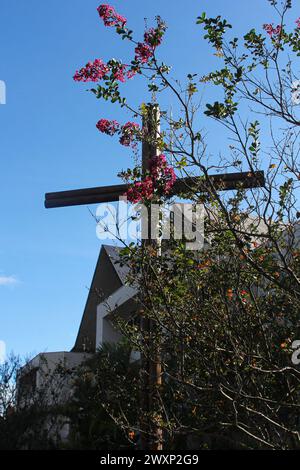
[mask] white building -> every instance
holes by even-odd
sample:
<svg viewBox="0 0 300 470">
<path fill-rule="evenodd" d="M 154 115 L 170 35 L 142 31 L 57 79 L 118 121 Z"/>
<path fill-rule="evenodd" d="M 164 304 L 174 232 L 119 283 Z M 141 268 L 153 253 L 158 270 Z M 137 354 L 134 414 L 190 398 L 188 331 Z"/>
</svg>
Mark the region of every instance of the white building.
<svg viewBox="0 0 300 470">
<path fill-rule="evenodd" d="M 119 265 L 119 248 L 106 245 L 102 245 L 100 252 L 82 318 L 74 347 L 70 352 L 47 352 L 38 354 L 19 371 L 18 378 L 18 406 L 22 407 L 34 400 L 42 400 L 50 406 L 65 403 L 73 394 L 73 374 L 78 366 L 90 357 L 104 343 L 115 343 L 119 341 L 121 336 L 114 326 L 112 320 L 115 314 L 128 318 L 135 313 L 137 306 L 135 298 L 137 293 L 135 289 L 126 285 L 127 268 Z M 61 416 L 53 427 L 53 436 L 56 432 L 62 440 L 67 440 L 69 429 L 69 423 Z M 45 424 L 50 429 L 50 423 Z"/>
</svg>

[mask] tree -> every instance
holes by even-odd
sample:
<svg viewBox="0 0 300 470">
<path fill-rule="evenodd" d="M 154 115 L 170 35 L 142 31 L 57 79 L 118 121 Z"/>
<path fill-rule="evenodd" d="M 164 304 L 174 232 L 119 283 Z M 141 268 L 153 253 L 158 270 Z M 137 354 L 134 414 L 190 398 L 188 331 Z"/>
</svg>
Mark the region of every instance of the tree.
<svg viewBox="0 0 300 470">
<path fill-rule="evenodd" d="M 294 68 L 294 59 L 300 55 L 300 18 L 288 21 L 293 2 L 271 0 L 270 4 L 277 18 L 276 23 L 264 24 L 259 31 L 252 29 L 240 39 L 231 34 L 232 26 L 222 17 L 210 18 L 204 13 L 196 19 L 221 66 L 201 77 L 196 73 L 188 73 L 185 87 L 171 78 L 171 68 L 157 59 L 157 51 L 166 31 L 166 24 L 157 16 L 157 26 L 146 31 L 142 42 L 135 41 L 126 19 L 108 5 L 101 5 L 97 10 L 106 27 L 115 27 L 118 36 L 135 44 L 135 56 L 129 65 L 113 59 L 105 63 L 98 58 L 75 73 L 74 80 L 97 83 L 91 91 L 97 97 L 116 103 L 130 110 L 135 118 L 142 118 L 146 111 L 145 104 L 135 109 L 121 94 L 119 84 L 140 75 L 146 80 L 151 94 L 171 92 L 179 104 L 171 118 L 167 109 L 161 112 L 161 130 L 158 136 L 146 135 L 135 121 L 124 124 L 102 118 L 97 124 L 98 131 L 111 136 L 118 133 L 121 145 L 132 146 L 136 153 L 139 141 L 147 139 L 164 153 L 154 158 L 149 172 L 143 178 L 140 163 L 120 175 L 131 184 L 127 196 L 130 202 L 163 203 L 176 179 L 175 171 L 187 176 L 197 174 L 203 177 L 201 185 L 191 187 L 189 197 L 195 204 L 200 203 L 205 207 L 206 249 L 200 253 L 189 252 L 182 241 L 172 240 L 159 257 L 152 246 L 128 245 L 123 252 L 123 261 L 131 267 L 129 282 L 139 283 L 141 309 L 139 315 L 155 320 L 156 329 L 154 341 L 160 352 L 163 368 L 163 385 L 159 388 L 160 410 L 149 417 L 163 428 L 165 444 L 170 448 L 183 443 L 187 446 L 284 449 L 299 448 L 299 368 L 291 361 L 293 341 L 299 339 L 300 255 L 297 198 L 299 187 L 299 71 Z M 265 188 L 248 190 L 241 188 L 234 193 L 219 193 L 210 177 L 211 171 L 243 170 L 251 173 L 262 168 L 267 172 Z M 198 128 L 199 116 L 215 121 L 216 129 L 222 125 L 227 136 L 219 159 L 210 157 L 204 130 Z M 138 324 L 130 325 L 119 320 L 119 325 L 133 348 L 149 356 Z M 223 98 L 201 107 L 196 99 L 204 83 L 217 87 Z M 172 155 L 173 167 L 167 161 Z"/>
<path fill-rule="evenodd" d="M 118 450 L 134 448 L 138 437 L 135 430 L 138 417 L 138 401 L 137 403 L 139 369 L 136 363 L 130 361 L 131 347 L 125 342 L 115 346 L 107 344 L 102 346 L 93 357 L 84 363 L 78 368 L 74 385 L 75 392 L 73 398 L 67 403 L 65 412 L 71 423 L 71 434 L 67 448 L 76 449 L 83 449 L 100 450 L 109 449 Z"/>
<path fill-rule="evenodd" d="M 67 370 L 59 363 L 54 369 L 50 370 L 46 361 L 40 369 L 40 382 L 37 387 L 35 380 L 36 370 L 28 359 L 25 361 L 11 353 L 0 367 L 0 450 L 21 450 L 58 449 L 63 447 L 61 432 L 66 422 L 64 411 L 65 404 L 62 398 L 62 391 L 72 371 Z"/>
</svg>

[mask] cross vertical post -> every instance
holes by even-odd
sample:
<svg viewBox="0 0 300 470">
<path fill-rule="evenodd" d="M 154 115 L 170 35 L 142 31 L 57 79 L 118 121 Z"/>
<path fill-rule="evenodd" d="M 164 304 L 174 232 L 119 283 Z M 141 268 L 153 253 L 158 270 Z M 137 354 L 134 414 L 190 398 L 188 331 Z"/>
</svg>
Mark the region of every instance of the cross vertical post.
<svg viewBox="0 0 300 470">
<path fill-rule="evenodd" d="M 141 445 L 144 450 L 151 450 L 153 451 L 162 450 L 162 430 L 159 425 L 154 423 L 154 416 L 157 410 L 159 389 L 162 383 L 162 375 L 160 354 L 154 337 L 156 329 L 155 320 L 143 315 L 140 323 L 143 340 L 144 351 L 142 353 L 141 370 L 142 388 L 141 392 L 142 422 L 142 426 Z M 158 154 L 157 139 L 159 130 L 160 114 L 159 108 L 157 104 L 148 104 L 143 121 L 142 169 L 143 177 L 145 177 L 150 168 L 151 159 Z M 148 208 L 148 215 L 144 221 L 142 217 L 142 236 L 146 236 L 142 241 L 143 248 L 146 250 L 150 245 L 156 252 L 157 257 L 160 253 L 159 240 L 153 240 L 151 230 L 151 204 Z M 148 268 L 144 266 L 144 275 L 149 279 Z"/>
</svg>

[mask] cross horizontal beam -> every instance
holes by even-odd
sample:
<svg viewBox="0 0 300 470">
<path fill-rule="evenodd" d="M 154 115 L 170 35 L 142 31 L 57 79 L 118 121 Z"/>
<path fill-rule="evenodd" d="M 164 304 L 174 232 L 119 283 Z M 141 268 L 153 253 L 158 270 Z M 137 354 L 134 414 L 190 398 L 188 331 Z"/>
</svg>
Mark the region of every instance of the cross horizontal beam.
<svg viewBox="0 0 300 470">
<path fill-rule="evenodd" d="M 45 208 L 52 208 L 101 203 L 118 201 L 120 196 L 124 195 L 128 189 L 129 184 L 118 184 L 120 185 L 105 186 L 48 193 L 45 196 Z M 263 187 L 265 183 L 264 171 L 257 171 L 255 172 L 247 172 L 210 175 L 209 178 L 216 190 L 235 190 L 241 188 L 245 189 L 250 188 Z M 185 177 L 177 180 L 174 185 L 169 195 L 171 197 L 175 195 L 188 195 L 191 191 L 207 192 L 209 187 L 208 182 L 202 177 Z"/>
</svg>

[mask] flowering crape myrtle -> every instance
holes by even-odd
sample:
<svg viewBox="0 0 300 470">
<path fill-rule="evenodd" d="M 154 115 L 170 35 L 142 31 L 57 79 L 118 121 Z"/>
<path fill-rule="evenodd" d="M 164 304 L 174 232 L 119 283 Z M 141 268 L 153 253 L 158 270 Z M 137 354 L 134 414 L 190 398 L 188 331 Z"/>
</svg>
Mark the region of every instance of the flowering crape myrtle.
<svg viewBox="0 0 300 470">
<path fill-rule="evenodd" d="M 107 4 L 101 4 L 97 9 L 98 12 L 100 17 L 103 21 L 105 26 L 109 26 L 124 27 L 127 22 L 127 19 L 121 15 L 118 14 L 113 7 Z"/>
<path fill-rule="evenodd" d="M 75 73 L 74 77 L 73 77 L 75 81 L 80 82 L 97 82 L 105 77 L 109 71 L 109 67 L 105 64 L 103 62 L 101 59 L 95 59 L 94 62 L 88 62 L 85 67 L 82 68 Z"/>
<path fill-rule="evenodd" d="M 132 146 L 130 147 L 136 148 L 137 143 L 136 142 L 137 137 L 140 133 L 140 127 L 138 123 L 132 122 L 128 122 L 121 126 L 116 120 L 108 120 L 101 118 L 96 125 L 97 129 L 102 133 L 112 136 L 117 133 L 121 136 L 119 140 L 120 144 L 127 147 Z"/>
<path fill-rule="evenodd" d="M 137 42 L 134 49 L 134 57 L 131 64 L 124 64 L 113 59 L 105 63 L 99 57 L 77 71 L 73 77 L 76 82 L 105 82 L 106 88 L 99 85 L 98 89 L 91 90 L 99 97 L 110 98 L 112 102 L 118 101 L 123 104 L 126 102 L 120 98 L 118 82 L 124 83 L 128 79 L 132 79 L 137 73 L 141 74 L 144 67 L 150 67 L 155 60 L 154 56 L 155 50 L 161 43 L 166 28 L 163 22 L 159 18 L 157 24 L 157 28 L 152 27 L 145 31 L 144 35 L 143 42 Z M 129 201 L 134 202 L 145 200 L 149 201 L 155 194 L 167 195 L 173 185 L 176 178 L 174 169 L 168 166 L 165 156 L 161 155 L 160 157 L 153 156 L 152 162 L 150 166 L 150 175 L 147 175 L 143 181 L 134 181 L 127 194 Z M 120 144 L 127 147 L 131 147 L 136 150 L 137 146 L 137 141 L 142 139 L 142 135 L 139 124 L 134 122 L 128 122 L 122 126 L 114 120 L 109 120 L 101 118 L 96 125 L 97 129 L 102 133 L 112 136 L 116 133 L 120 135 L 119 140 Z M 116 28 L 117 33 L 133 42 L 132 36 L 132 32 L 126 28 L 127 20 L 125 17 L 116 12 L 112 6 L 103 4 L 98 7 L 97 11 L 105 26 Z"/>
<path fill-rule="evenodd" d="M 281 25 L 277 25 L 275 28 L 273 24 L 264 24 L 263 27 L 264 29 L 271 38 L 274 36 L 280 36 L 282 29 Z"/>
<path fill-rule="evenodd" d="M 156 28 L 147 28 L 142 38 L 135 40 L 125 18 L 108 5 L 101 5 L 98 10 L 101 21 L 132 45 L 129 61 L 96 59 L 75 73 L 74 80 L 93 82 L 95 96 L 120 105 L 132 113 L 133 120 L 122 123 L 102 117 L 97 124 L 98 132 L 118 138 L 121 144 L 134 149 L 136 157 L 138 143 L 144 141 L 158 148 L 159 155 L 152 155 L 148 171 L 143 172 L 140 164 L 119 173 L 128 184 L 127 198 L 133 203 L 161 202 L 172 194 L 176 178 L 175 169 L 187 177 L 200 176 L 201 185 L 189 177 L 184 197 L 205 207 L 205 248 L 201 253 L 188 251 L 183 240 L 170 240 L 159 256 L 153 245 L 129 244 L 122 253 L 122 261 L 130 267 L 128 283 L 138 283 L 141 306 L 136 316 L 153 320 L 156 328 L 152 335 L 163 365 L 158 411 L 147 418 L 163 429 L 163 439 L 173 447 L 182 449 L 192 435 L 198 448 L 227 447 L 273 449 L 300 448 L 299 415 L 300 375 L 296 363 L 292 362 L 294 343 L 300 340 L 300 252 L 295 230 L 299 225 L 300 211 L 297 207 L 300 178 L 299 154 L 300 134 L 299 102 L 296 95 L 299 80 L 300 32 L 299 12 L 287 19 L 292 1 L 269 0 L 276 16 L 266 18 L 239 38 L 235 37 L 232 25 L 220 16 L 211 18 L 204 13 L 196 19 L 212 49 L 212 60 L 217 64 L 215 70 L 207 69 L 212 61 L 200 61 L 201 73 L 187 73 L 185 82 L 169 78 L 170 68 L 156 58 L 167 27 L 158 16 Z M 140 122 L 147 116 L 147 105 L 134 109 L 121 94 L 124 81 L 146 79 L 151 95 L 166 92 L 168 102 L 172 101 L 172 118 L 167 111 L 161 111 L 159 136 L 144 135 Z M 241 186 L 234 191 L 220 191 L 210 174 L 242 171 L 252 175 L 257 169 L 265 172 L 265 187 L 245 189 Z M 143 336 L 137 324 L 120 319 L 118 326 L 133 348 L 152 360 L 151 352 L 144 347 Z M 112 412 L 108 402 L 107 407 L 113 418 L 131 436 L 140 432 L 141 422 L 131 422 L 118 400 L 118 408 Z M 204 127 L 208 120 L 212 135 Z M 209 148 L 210 138 L 213 142 L 213 153 Z M 208 89 L 208 102 L 203 101 Z M 173 165 L 167 162 L 171 154 Z"/>
<path fill-rule="evenodd" d="M 96 125 L 97 129 L 102 133 L 104 133 L 111 136 L 115 134 L 119 130 L 120 126 L 118 122 L 115 120 L 111 120 L 111 121 L 101 118 Z"/>
<path fill-rule="evenodd" d="M 133 203 L 152 201 L 156 196 L 159 199 L 165 195 L 169 194 L 176 180 L 176 176 L 173 168 L 167 164 L 166 157 L 162 154 L 155 156 L 151 159 L 147 176 L 141 181 L 135 181 L 129 188 L 126 194 L 129 201 Z"/>
</svg>

